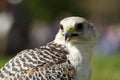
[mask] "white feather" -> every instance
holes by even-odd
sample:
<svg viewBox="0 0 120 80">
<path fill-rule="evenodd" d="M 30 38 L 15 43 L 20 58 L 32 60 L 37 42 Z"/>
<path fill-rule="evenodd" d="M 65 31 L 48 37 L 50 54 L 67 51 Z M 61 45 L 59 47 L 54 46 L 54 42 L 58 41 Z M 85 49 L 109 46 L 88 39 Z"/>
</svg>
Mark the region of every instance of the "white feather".
<svg viewBox="0 0 120 80">
<path fill-rule="evenodd" d="M 89 58 L 85 51 L 83 47 L 79 46 L 75 45 L 77 46 L 74 45 L 74 46 L 69 43 L 68 42 L 67 46 L 70 54 L 67 56 L 69 61 L 70 61 L 73 66 L 74 67 L 76 72 L 75 79 L 76 80 L 89 80 L 91 73 L 91 66 Z"/>
</svg>

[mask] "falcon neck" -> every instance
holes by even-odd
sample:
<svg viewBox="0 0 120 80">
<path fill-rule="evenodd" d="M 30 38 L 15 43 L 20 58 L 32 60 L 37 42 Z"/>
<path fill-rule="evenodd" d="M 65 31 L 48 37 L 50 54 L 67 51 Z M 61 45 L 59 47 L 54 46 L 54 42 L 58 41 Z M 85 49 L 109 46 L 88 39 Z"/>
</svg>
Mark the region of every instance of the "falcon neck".
<svg viewBox="0 0 120 80">
<path fill-rule="evenodd" d="M 76 44 L 78 43 L 73 44 L 69 42 L 67 44 L 65 41 L 56 39 L 54 41 L 55 43 L 60 44 L 66 46 L 69 51 L 70 49 L 70 51 L 75 49 L 79 51 L 80 51 L 81 54 L 85 54 L 89 59 L 90 61 L 91 57 L 92 49 L 87 46 L 89 45 L 85 44 L 78 44 L 80 43 Z"/>
<path fill-rule="evenodd" d="M 73 49 L 74 49 L 78 50 L 81 54 L 86 55 L 89 59 L 90 61 L 91 57 L 92 49 L 90 48 L 86 45 L 75 44 L 67 43 L 66 45 L 70 51 Z"/>
<path fill-rule="evenodd" d="M 89 76 L 91 72 L 91 71 L 90 56 L 89 58 L 88 53 L 85 48 L 86 48 L 84 45 L 82 46 L 78 44 L 74 45 L 72 45 L 69 43 L 65 45 L 67 46 L 69 51 L 69 55 L 67 55 L 67 57 L 70 62 L 73 66 L 76 72 L 76 75 L 74 76 L 75 80 L 80 80 L 78 79 L 84 80 L 88 80 L 89 78 Z"/>
</svg>

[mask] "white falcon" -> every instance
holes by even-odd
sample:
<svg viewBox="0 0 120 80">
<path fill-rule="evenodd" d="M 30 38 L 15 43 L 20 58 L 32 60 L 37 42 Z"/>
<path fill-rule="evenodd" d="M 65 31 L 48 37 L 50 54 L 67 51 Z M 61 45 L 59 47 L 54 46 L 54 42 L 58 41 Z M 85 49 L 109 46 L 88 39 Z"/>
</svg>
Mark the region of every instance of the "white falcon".
<svg viewBox="0 0 120 80">
<path fill-rule="evenodd" d="M 82 17 L 67 17 L 60 22 L 60 27 L 59 31 L 56 36 L 54 41 L 53 41 L 49 43 L 45 45 L 47 46 L 41 46 L 40 48 L 30 49 L 24 50 L 19 53 L 7 63 L 5 65 L 0 71 L 0 80 L 90 80 L 91 72 L 91 66 L 90 62 L 91 50 L 96 41 L 97 35 L 97 33 L 93 25 Z"/>
</svg>

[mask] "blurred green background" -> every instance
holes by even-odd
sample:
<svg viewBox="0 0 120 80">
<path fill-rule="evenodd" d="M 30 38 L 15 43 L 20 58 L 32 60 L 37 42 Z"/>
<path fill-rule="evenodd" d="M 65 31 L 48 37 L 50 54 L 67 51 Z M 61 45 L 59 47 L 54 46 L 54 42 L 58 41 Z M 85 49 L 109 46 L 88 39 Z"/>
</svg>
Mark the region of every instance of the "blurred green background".
<svg viewBox="0 0 120 80">
<path fill-rule="evenodd" d="M 59 21 L 65 17 L 72 16 L 80 16 L 85 18 L 94 24 L 96 28 L 99 33 L 99 38 L 95 47 L 93 50 L 94 54 L 93 55 L 92 61 L 93 71 L 92 79 L 90 80 L 120 80 L 120 76 L 119 78 L 120 72 L 120 4 L 120 0 L 0 0 L 0 67 L 1 67 L 10 59 L 18 53 L 18 52 L 27 48 L 33 48 L 38 47 L 47 43 L 53 40 L 55 35 L 57 32 L 59 28 Z"/>
</svg>

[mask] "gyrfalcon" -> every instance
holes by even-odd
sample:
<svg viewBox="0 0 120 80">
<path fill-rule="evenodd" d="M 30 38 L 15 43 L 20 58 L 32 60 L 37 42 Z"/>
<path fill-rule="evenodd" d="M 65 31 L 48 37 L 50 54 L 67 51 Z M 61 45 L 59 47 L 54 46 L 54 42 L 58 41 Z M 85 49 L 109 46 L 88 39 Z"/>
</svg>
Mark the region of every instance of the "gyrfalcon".
<svg viewBox="0 0 120 80">
<path fill-rule="evenodd" d="M 92 23 L 81 17 L 67 17 L 60 21 L 60 28 L 55 38 L 52 42 L 48 43 L 44 46 L 42 46 L 39 48 L 31 49 L 27 49 L 20 52 L 8 62 L 5 65 L 0 71 L 0 80 L 90 80 L 91 74 L 91 63 L 90 65 L 91 52 L 92 48 L 96 42 L 97 36 L 97 32 L 95 28 Z"/>
</svg>

